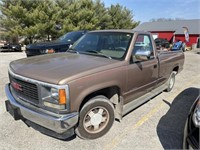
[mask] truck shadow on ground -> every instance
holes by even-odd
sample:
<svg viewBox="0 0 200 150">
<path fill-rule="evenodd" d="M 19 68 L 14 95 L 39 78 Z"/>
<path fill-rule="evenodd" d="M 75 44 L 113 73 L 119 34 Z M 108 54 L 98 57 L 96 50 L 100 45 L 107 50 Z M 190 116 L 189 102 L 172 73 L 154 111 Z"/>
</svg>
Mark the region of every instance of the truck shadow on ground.
<svg viewBox="0 0 200 150">
<path fill-rule="evenodd" d="M 184 128 L 187 117 L 191 106 L 196 99 L 199 94 L 199 89 L 195 88 L 188 88 L 183 91 L 178 95 L 176 97 L 171 104 L 165 100 L 163 100 L 170 108 L 168 112 L 161 118 L 157 126 L 157 133 L 160 141 L 164 149 L 182 149 L 182 145 Z"/>
</svg>

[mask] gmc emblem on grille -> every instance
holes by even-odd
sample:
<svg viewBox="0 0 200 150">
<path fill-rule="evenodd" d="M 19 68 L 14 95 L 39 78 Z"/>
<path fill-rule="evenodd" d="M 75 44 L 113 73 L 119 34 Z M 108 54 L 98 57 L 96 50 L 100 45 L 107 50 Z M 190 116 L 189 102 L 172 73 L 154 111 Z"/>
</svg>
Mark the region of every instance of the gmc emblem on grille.
<svg viewBox="0 0 200 150">
<path fill-rule="evenodd" d="M 19 84 L 13 81 L 12 80 L 11 84 L 13 87 L 14 88 L 17 90 L 22 91 L 23 91 L 22 88 L 23 87 Z"/>
</svg>

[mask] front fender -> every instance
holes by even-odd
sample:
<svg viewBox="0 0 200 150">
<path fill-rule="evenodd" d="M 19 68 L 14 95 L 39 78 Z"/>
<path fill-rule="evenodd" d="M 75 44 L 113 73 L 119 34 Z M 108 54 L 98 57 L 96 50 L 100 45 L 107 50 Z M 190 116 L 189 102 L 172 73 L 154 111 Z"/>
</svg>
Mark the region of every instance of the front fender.
<svg viewBox="0 0 200 150">
<path fill-rule="evenodd" d="M 70 91 L 70 107 L 71 111 L 78 111 L 80 106 L 82 102 L 88 95 L 105 88 L 116 86 L 120 88 L 122 93 L 124 93 L 123 92 L 125 88 L 126 75 L 125 68 L 121 67 L 118 68 L 109 70 L 103 72 L 95 73 L 95 74 L 80 78 L 68 83 Z"/>
</svg>

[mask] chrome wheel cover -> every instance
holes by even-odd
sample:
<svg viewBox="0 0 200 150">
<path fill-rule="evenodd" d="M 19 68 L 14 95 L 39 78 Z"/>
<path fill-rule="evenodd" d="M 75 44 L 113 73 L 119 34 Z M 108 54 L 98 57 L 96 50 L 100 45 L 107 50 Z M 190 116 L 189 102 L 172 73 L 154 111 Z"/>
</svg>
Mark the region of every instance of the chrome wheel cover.
<svg viewBox="0 0 200 150">
<path fill-rule="evenodd" d="M 83 122 L 83 126 L 84 128 L 87 132 L 92 134 L 93 133 L 98 133 L 102 131 L 107 125 L 109 121 L 109 117 L 110 118 L 108 110 L 104 107 L 99 106 L 94 108 L 93 108 L 88 111 L 85 116 Z"/>
</svg>

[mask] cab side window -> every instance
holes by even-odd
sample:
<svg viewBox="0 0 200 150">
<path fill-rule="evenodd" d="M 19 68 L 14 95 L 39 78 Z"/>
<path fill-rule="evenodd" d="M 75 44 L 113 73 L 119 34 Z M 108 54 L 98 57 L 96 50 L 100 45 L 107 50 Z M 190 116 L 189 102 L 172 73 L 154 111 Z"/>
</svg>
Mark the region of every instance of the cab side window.
<svg viewBox="0 0 200 150">
<path fill-rule="evenodd" d="M 154 57 L 154 55 L 152 43 L 149 35 L 141 34 L 139 35 L 138 35 L 135 43 L 134 46 L 132 53 L 132 60 L 133 62 L 144 61 L 151 59 L 155 58 Z M 138 52 L 139 51 L 150 51 L 150 56 L 147 58 L 142 59 L 138 60 L 135 56 L 136 52 Z"/>
</svg>

